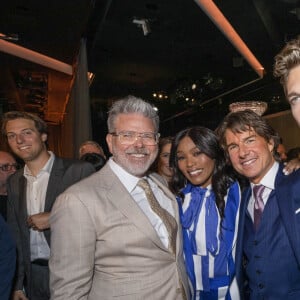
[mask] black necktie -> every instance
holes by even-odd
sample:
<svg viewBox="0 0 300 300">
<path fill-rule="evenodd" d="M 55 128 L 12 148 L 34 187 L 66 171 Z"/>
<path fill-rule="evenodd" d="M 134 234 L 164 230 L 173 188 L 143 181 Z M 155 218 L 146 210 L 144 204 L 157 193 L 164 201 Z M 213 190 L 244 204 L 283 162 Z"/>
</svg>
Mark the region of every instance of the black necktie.
<svg viewBox="0 0 300 300">
<path fill-rule="evenodd" d="M 164 224 L 168 232 L 169 238 L 169 247 L 174 254 L 176 253 L 176 245 L 177 227 L 177 223 L 174 217 L 166 210 L 162 207 L 161 206 L 155 197 L 147 180 L 143 179 L 140 179 L 137 185 L 141 187 L 145 192 L 148 201 L 152 210 L 160 217 Z"/>
</svg>

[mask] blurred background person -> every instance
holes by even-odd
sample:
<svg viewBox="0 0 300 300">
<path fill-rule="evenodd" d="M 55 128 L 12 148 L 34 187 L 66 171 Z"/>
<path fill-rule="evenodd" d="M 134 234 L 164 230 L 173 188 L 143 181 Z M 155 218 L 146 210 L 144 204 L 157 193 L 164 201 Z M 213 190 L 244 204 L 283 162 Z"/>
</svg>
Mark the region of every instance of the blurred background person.
<svg viewBox="0 0 300 300">
<path fill-rule="evenodd" d="M 18 164 L 15 159 L 13 155 L 8 152 L 4 151 L 0 151 L 0 213 L 3 217 L 5 221 L 7 218 L 7 181 L 8 177 L 14 173 L 15 173 L 18 168 Z"/>
<path fill-rule="evenodd" d="M 106 162 L 106 160 L 103 155 L 99 154 L 100 153 L 96 153 L 90 152 L 92 153 L 87 153 L 83 154 L 80 158 L 80 160 L 85 161 L 90 163 L 94 166 L 96 171 L 100 170 L 105 164 Z"/>
<path fill-rule="evenodd" d="M 291 148 L 287 153 L 287 162 L 291 162 L 290 161 L 295 159 L 300 160 L 300 147 L 294 147 L 296 148 Z"/>
<path fill-rule="evenodd" d="M 277 148 L 277 150 L 276 150 L 279 156 L 281 162 L 285 162 L 287 160 L 287 156 L 286 149 L 283 143 L 283 139 L 281 138 L 280 137 L 280 142 Z"/>
<path fill-rule="evenodd" d="M 284 167 L 283 172 L 287 175 L 299 169 L 300 167 L 300 147 L 296 147 L 291 149 L 287 152 L 287 159 Z"/>
<path fill-rule="evenodd" d="M 159 150 L 158 155 L 156 159 L 151 168 L 151 171 L 156 172 L 153 175 L 159 179 L 167 185 L 168 185 L 171 180 L 173 173 L 172 169 L 170 168 L 169 161 L 173 137 L 163 137 L 165 138 L 160 138 L 159 143 Z M 159 178 L 158 178 L 157 173 L 161 177 Z"/>
<path fill-rule="evenodd" d="M 79 148 L 79 158 L 86 153 L 97 153 L 101 155 L 106 159 L 106 156 L 103 149 L 97 142 L 90 140 L 89 140 L 82 143 Z"/>
</svg>

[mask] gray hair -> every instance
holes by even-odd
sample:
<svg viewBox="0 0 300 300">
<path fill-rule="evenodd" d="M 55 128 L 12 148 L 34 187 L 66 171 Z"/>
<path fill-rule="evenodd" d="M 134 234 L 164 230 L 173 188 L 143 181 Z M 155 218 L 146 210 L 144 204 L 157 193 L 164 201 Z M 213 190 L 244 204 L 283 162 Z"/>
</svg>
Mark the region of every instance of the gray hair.
<svg viewBox="0 0 300 300">
<path fill-rule="evenodd" d="M 119 114 L 128 114 L 135 113 L 143 115 L 143 116 L 152 120 L 156 133 L 158 133 L 159 127 L 159 118 L 157 113 L 151 104 L 141 99 L 130 95 L 113 103 L 112 107 L 110 108 L 107 122 L 108 128 L 108 132 L 115 132 L 115 120 Z"/>
</svg>

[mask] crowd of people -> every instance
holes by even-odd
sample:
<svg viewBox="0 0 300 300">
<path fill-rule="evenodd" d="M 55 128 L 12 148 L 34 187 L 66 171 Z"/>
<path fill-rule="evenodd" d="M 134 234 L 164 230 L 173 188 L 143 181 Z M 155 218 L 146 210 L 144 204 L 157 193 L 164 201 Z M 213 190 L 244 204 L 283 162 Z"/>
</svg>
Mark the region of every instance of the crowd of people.
<svg viewBox="0 0 300 300">
<path fill-rule="evenodd" d="M 248 299 L 300 299 L 300 171 L 299 149 L 288 152 L 285 159 L 279 157 L 281 138 L 265 119 L 250 110 L 229 113 L 215 131 L 201 126 L 185 128 L 172 137 L 159 137 L 159 115 L 147 101 L 129 95 L 113 103 L 108 114 L 106 142 L 111 156 L 107 158 L 101 146 L 93 141 L 86 141 L 80 146 L 78 159 L 62 159 L 47 148 L 47 123 L 33 114 L 15 111 L 5 113 L 2 120 L 2 134 L 6 138 L 10 152 L 0 151 L 0 299 L 24 300 L 109 299 L 231 300 Z M 300 127 L 300 38 L 289 42 L 275 58 L 274 75 L 279 78 L 295 119 Z"/>
</svg>

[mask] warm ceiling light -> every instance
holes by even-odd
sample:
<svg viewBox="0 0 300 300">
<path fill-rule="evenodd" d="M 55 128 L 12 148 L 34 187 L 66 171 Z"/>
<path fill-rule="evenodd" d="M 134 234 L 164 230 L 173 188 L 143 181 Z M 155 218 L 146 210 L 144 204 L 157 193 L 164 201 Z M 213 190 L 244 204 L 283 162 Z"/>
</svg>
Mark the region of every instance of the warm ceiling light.
<svg viewBox="0 0 300 300">
<path fill-rule="evenodd" d="M 61 72 L 70 75 L 74 74 L 73 73 L 73 67 L 70 65 L 57 60 L 50 57 L 31 50 L 9 42 L 4 40 L 0 39 L 0 51 L 16 56 L 21 58 L 35 63 Z"/>
<path fill-rule="evenodd" d="M 212 0 L 194 0 L 202 9 L 214 23 L 223 33 L 233 45 L 237 49 L 259 76 L 261 79 L 264 75 L 264 68 L 259 62 L 250 50 L 237 33 L 225 17 Z"/>
<path fill-rule="evenodd" d="M 95 74 L 91 72 L 87 72 L 89 85 L 91 85 L 95 77 Z"/>
<path fill-rule="evenodd" d="M 18 41 L 19 39 L 18 35 L 16 34 L 6 34 L 0 33 L 0 39 L 5 40 Z"/>
</svg>

